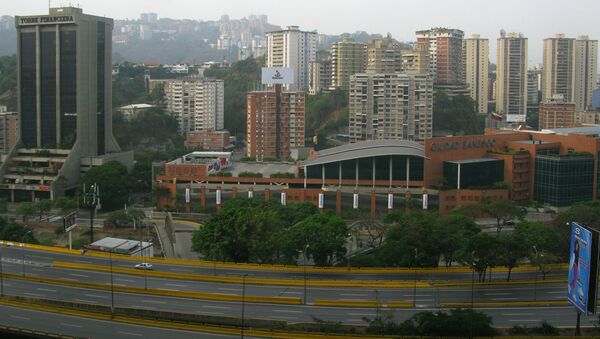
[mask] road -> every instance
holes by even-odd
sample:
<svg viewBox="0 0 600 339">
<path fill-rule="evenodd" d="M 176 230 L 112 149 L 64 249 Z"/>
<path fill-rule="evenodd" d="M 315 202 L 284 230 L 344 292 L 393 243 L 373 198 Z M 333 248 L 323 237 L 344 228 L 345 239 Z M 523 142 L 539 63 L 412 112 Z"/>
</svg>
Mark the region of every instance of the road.
<svg viewBox="0 0 600 339">
<path fill-rule="evenodd" d="M 89 338 L 101 339 L 130 338 L 160 338 L 181 339 L 200 336 L 198 332 L 194 332 L 175 330 L 144 326 L 127 324 L 116 322 L 92 319 L 32 310 L 0 305 L 0 313 L 6 316 L 0 317 L 0 324 L 10 326 L 66 335 Z M 227 338 L 236 338 L 240 336 L 232 336 L 201 333 L 202 338 L 218 339 Z"/>
<path fill-rule="evenodd" d="M 470 302 L 473 295 L 473 302 L 500 302 L 540 300 L 565 300 L 565 284 L 539 284 L 535 285 L 473 286 L 473 290 L 469 287 L 423 288 L 416 289 L 416 296 L 412 288 L 380 289 L 376 291 L 371 288 L 347 288 L 307 287 L 307 305 L 246 304 L 246 316 L 284 320 L 293 323 L 311 321 L 313 316 L 320 319 L 357 324 L 364 324 L 362 317 L 374 317 L 374 308 L 335 308 L 310 305 L 315 299 L 401 301 L 416 301 L 415 309 L 399 309 L 394 312 L 396 319 L 402 320 L 421 310 L 436 310 L 439 303 L 454 302 Z M 169 311 L 236 316 L 240 315 L 240 303 L 179 298 L 140 294 L 115 293 L 115 302 L 117 306 L 164 310 Z M 19 295 L 34 298 L 45 298 L 106 305 L 110 305 L 110 294 L 106 291 L 51 285 L 28 281 L 14 281 L 6 279 L 5 292 L 9 295 Z M 531 325 L 546 319 L 556 326 L 572 325 L 574 314 L 572 307 L 512 308 L 487 308 L 482 310 L 493 317 L 496 326 Z M 108 284 L 110 280 L 109 272 L 74 270 L 51 267 L 47 256 L 57 256 L 53 253 L 25 250 L 25 273 L 29 275 Z M 155 288 L 228 294 L 242 294 L 242 286 L 235 284 L 213 283 L 147 277 L 148 288 Z M 246 295 L 267 296 L 304 297 L 303 287 L 246 285 Z M 14 248 L 3 248 L 3 267 L 5 272 L 22 273 L 21 249 Z M 115 285 L 144 287 L 144 276 L 114 274 Z M 105 265 L 107 259 L 62 255 L 61 260 L 92 262 Z M 115 267 L 131 267 L 133 263 L 115 261 Z M 584 317 L 584 324 L 597 320 L 593 317 Z"/>
</svg>

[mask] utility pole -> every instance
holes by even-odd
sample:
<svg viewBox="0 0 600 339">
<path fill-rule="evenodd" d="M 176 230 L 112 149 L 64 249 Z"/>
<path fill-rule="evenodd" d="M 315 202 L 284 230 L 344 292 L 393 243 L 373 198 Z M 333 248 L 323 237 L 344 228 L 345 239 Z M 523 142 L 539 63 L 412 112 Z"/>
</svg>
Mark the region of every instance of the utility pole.
<svg viewBox="0 0 600 339">
<path fill-rule="evenodd" d="M 100 208 L 100 198 L 99 187 L 97 183 L 95 183 L 90 186 L 90 188 L 86 193 L 86 188 L 84 183 L 83 190 L 83 196 L 84 202 L 83 200 L 84 206 L 90 207 L 90 244 L 94 242 L 94 215 L 97 208 Z"/>
</svg>

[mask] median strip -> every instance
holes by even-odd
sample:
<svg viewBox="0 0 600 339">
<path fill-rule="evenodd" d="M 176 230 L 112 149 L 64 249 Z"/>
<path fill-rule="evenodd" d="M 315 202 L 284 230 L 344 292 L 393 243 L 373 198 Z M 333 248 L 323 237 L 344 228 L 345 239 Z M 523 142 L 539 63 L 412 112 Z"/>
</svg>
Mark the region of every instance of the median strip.
<svg viewBox="0 0 600 339">
<path fill-rule="evenodd" d="M 415 285 L 420 288 L 430 287 L 430 283 L 422 282 L 394 281 L 363 281 L 309 280 L 305 281 L 301 279 L 266 279 L 247 277 L 245 279 L 245 284 L 264 285 L 295 286 L 300 286 L 323 287 L 367 287 L 390 288 L 413 288 Z M 227 283 L 242 284 L 242 277 L 215 276 L 155 271 L 141 271 L 136 269 L 132 269 L 119 267 L 113 267 L 111 272 L 116 273 L 135 275 L 145 275 L 155 277 L 171 279 Z M 53 267 L 81 270 L 98 271 L 109 272 L 111 267 L 56 261 L 53 263 Z"/>
<path fill-rule="evenodd" d="M 343 307 L 371 308 L 376 308 L 380 307 L 389 308 L 409 308 L 413 306 L 413 302 L 399 301 L 393 301 L 385 302 L 370 300 L 336 300 L 316 299 L 314 302 L 315 306 Z"/>
<path fill-rule="evenodd" d="M 465 302 L 441 303 L 439 306 L 443 308 L 469 308 L 474 307 L 478 308 L 497 307 L 531 307 L 552 306 L 556 306 L 569 305 L 568 301 L 564 300 L 556 301 L 544 300 L 546 301 L 529 301 L 495 302 L 473 302 L 475 303 Z"/>
</svg>

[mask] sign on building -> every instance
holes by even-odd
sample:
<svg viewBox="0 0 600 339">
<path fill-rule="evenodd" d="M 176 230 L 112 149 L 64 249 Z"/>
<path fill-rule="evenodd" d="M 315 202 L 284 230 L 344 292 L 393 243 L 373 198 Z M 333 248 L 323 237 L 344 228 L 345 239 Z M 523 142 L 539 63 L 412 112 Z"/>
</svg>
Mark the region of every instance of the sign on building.
<svg viewBox="0 0 600 339">
<path fill-rule="evenodd" d="M 294 81 L 294 70 L 291 68 L 264 67 L 262 69 L 262 84 L 292 84 Z"/>
</svg>

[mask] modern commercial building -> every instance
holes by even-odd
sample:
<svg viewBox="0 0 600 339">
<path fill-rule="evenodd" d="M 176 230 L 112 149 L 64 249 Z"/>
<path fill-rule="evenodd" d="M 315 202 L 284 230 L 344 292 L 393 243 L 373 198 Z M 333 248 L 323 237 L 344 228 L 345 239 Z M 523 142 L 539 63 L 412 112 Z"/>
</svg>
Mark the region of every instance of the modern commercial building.
<svg viewBox="0 0 600 339">
<path fill-rule="evenodd" d="M 574 42 L 574 67 L 575 69 L 573 91 L 573 100 L 577 111 L 583 111 L 591 108 L 592 104 L 592 93 L 597 88 L 598 70 L 598 40 L 592 40 L 587 36 L 579 36 Z"/>
<path fill-rule="evenodd" d="M 364 73 L 352 75 L 350 79 L 349 102 L 349 135 L 351 143 L 363 140 L 387 139 L 394 140 L 408 140 L 421 141 L 432 136 L 433 84 L 430 74 L 380 73 Z"/>
<path fill-rule="evenodd" d="M 503 31 L 500 38 L 497 41 L 497 68 L 496 73 L 497 77 L 496 90 L 496 111 L 504 116 L 506 121 L 518 123 L 526 121 L 527 104 L 528 94 L 528 69 L 527 64 L 528 60 L 527 43 L 527 39 L 521 33 L 509 33 L 507 36 Z"/>
<path fill-rule="evenodd" d="M 397 42 L 396 44 L 389 33 L 384 39 L 374 39 L 369 41 L 367 45 L 367 71 L 374 73 L 388 73 L 399 72 L 402 70 L 401 47 Z"/>
<path fill-rule="evenodd" d="M 288 26 L 286 30 L 267 32 L 267 53 L 266 61 L 267 67 L 281 67 L 292 68 L 294 71 L 294 83 L 290 89 L 298 91 L 308 91 L 310 74 L 309 71 L 309 64 L 316 61 L 316 49 L 317 32 L 300 31 L 298 26 Z"/>
<path fill-rule="evenodd" d="M 247 156 L 260 161 L 271 159 L 287 160 L 290 155 L 290 148 L 305 147 L 305 96 L 304 92 L 277 91 L 281 88 L 276 86 L 274 91 L 261 91 L 249 92 L 247 96 Z"/>
<path fill-rule="evenodd" d="M 402 66 L 402 72 L 423 74 L 429 72 L 429 52 L 427 46 L 421 45 L 415 45 L 414 50 L 404 50 L 401 52 Z"/>
<path fill-rule="evenodd" d="M 541 103 L 539 111 L 539 130 L 547 129 L 564 128 L 569 128 L 574 126 L 575 105 L 564 100 L 560 99 L 551 99 Z"/>
<path fill-rule="evenodd" d="M 205 150 L 214 151 L 223 151 L 233 147 L 230 142 L 230 134 L 228 130 L 215 131 L 211 129 L 201 130 L 203 131 L 186 132 L 186 140 L 185 144 L 188 149 L 195 149 L 200 148 Z"/>
<path fill-rule="evenodd" d="M 17 69 L 19 128 L 17 146 L 0 167 L 1 184 L 0 193 L 14 200 L 32 200 L 36 198 L 50 198 L 77 186 L 81 173 L 94 166 L 109 160 L 119 160 L 132 167 L 132 152 L 122 153 L 112 133 L 111 39 L 113 23 L 112 19 L 83 14 L 82 9 L 71 7 L 51 8 L 48 15 L 20 16 L 15 18 L 17 30 Z"/>
<path fill-rule="evenodd" d="M 473 35 L 469 38 L 465 39 L 463 48 L 465 65 L 465 82 L 469 85 L 470 95 L 472 99 L 476 102 L 479 113 L 488 113 L 488 98 L 489 76 L 489 40 L 482 38 L 478 35 Z"/>
<path fill-rule="evenodd" d="M 221 130 L 224 128 L 224 80 L 203 78 L 187 78 L 185 79 L 174 79 L 166 81 L 164 90 L 167 103 L 167 110 L 177 119 L 181 133 L 193 131 L 201 131 L 206 129 Z"/>
<path fill-rule="evenodd" d="M 353 41 L 347 38 L 343 38 L 342 41 L 333 44 L 331 48 L 331 89 L 340 88 L 348 91 L 350 76 L 359 73 L 365 72 L 367 65 L 367 46 L 366 44 Z"/>
<path fill-rule="evenodd" d="M 4 154 L 8 154 L 11 150 L 16 144 L 18 139 L 18 113 L 14 112 L 5 112 L 0 112 L 0 153 Z"/>
<path fill-rule="evenodd" d="M 320 93 L 321 91 L 328 90 L 331 86 L 331 82 L 332 64 L 331 60 L 321 60 L 323 61 L 311 62 L 309 66 L 310 77 L 309 86 L 309 94 L 314 95 Z"/>
<path fill-rule="evenodd" d="M 568 102 L 572 101 L 574 85 L 574 39 L 570 38 L 566 38 L 564 34 L 558 34 L 553 37 L 544 40 L 542 78 L 542 101 L 547 101 L 557 96 L 555 95 L 561 95 L 564 100 Z"/>
<path fill-rule="evenodd" d="M 464 72 L 463 53 L 463 42 L 464 32 L 458 29 L 438 28 L 434 28 L 427 30 L 416 31 L 417 40 L 417 44 L 426 47 L 429 52 L 430 71 L 434 78 L 434 84 L 449 85 L 464 84 L 465 80 Z"/>
</svg>

